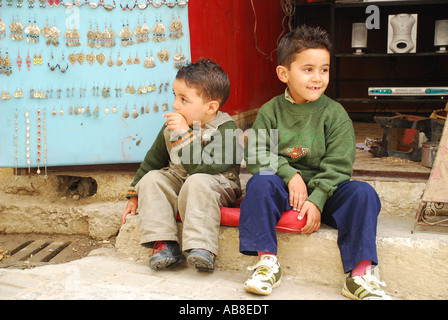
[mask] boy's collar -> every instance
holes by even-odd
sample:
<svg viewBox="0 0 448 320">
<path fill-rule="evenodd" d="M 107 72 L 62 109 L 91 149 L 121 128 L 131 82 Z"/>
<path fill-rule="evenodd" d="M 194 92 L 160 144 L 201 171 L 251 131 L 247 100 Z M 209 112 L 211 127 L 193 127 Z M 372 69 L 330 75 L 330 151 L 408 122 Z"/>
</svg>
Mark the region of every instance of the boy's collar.
<svg viewBox="0 0 448 320">
<path fill-rule="evenodd" d="M 285 92 L 285 99 L 293 104 L 297 104 L 299 103 L 295 102 L 290 93 L 289 87 L 286 87 Z M 307 103 L 311 102 L 309 101 L 305 102 Z"/>
</svg>

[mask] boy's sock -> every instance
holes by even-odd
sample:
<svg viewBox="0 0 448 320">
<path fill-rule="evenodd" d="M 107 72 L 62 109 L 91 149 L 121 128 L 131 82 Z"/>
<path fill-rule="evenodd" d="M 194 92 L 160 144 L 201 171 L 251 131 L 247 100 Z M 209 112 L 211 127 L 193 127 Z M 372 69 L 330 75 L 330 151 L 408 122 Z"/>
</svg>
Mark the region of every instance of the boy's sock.
<svg viewBox="0 0 448 320">
<path fill-rule="evenodd" d="M 275 256 L 275 254 L 273 253 L 261 251 L 258 251 L 258 255 L 259 259 L 260 259 L 262 255 L 270 255 Z"/>
<path fill-rule="evenodd" d="M 366 271 L 371 271 L 371 267 L 372 263 L 370 260 L 363 260 L 359 261 L 355 268 L 351 271 L 351 275 L 352 277 L 357 276 L 364 276 L 366 273 Z"/>
</svg>

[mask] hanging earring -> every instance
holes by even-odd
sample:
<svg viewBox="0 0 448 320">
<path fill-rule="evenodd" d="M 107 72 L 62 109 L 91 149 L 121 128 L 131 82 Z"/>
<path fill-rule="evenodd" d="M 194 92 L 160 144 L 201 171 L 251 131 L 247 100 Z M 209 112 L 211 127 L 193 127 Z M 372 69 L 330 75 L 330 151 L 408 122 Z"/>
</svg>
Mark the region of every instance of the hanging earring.
<svg viewBox="0 0 448 320">
<path fill-rule="evenodd" d="M 122 60 L 120 56 L 120 50 L 118 53 L 118 57 L 116 63 L 116 64 L 118 67 L 122 65 L 123 64 Z"/>
<path fill-rule="evenodd" d="M 178 17 L 178 21 L 177 19 L 176 21 L 173 14 L 173 19 L 169 27 L 170 29 L 170 38 L 174 39 L 178 39 L 182 37 L 184 34 L 182 30 L 183 29 L 183 25 L 180 19 L 180 17 Z"/>
<path fill-rule="evenodd" d="M 146 57 L 144 63 L 144 67 L 147 68 L 151 68 L 155 67 L 155 61 L 152 55 L 152 51 L 151 53 L 151 57 L 148 57 L 148 52 L 146 52 Z"/>
<path fill-rule="evenodd" d="M 186 62 L 185 60 L 186 58 L 182 51 L 182 49 L 179 55 L 176 51 L 176 53 L 173 57 L 174 63 L 174 68 L 178 69 L 182 68 L 185 64 Z"/>
<path fill-rule="evenodd" d="M 76 63 L 77 61 L 77 55 L 72 53 L 68 55 L 68 59 L 69 61 L 72 65 L 73 67 Z"/>
<path fill-rule="evenodd" d="M 37 27 L 36 20 L 34 20 L 34 25 L 32 26 L 30 30 L 31 40 L 32 43 L 36 43 L 39 42 L 40 36 L 40 29 Z"/>
<path fill-rule="evenodd" d="M 14 17 L 13 20 L 11 24 L 10 25 L 11 34 L 10 35 L 11 39 L 17 41 L 21 41 L 24 37 L 22 33 L 23 27 L 24 26 L 20 23 L 19 18 L 17 18 L 17 22 L 14 22 Z"/>
<path fill-rule="evenodd" d="M 54 71 L 58 66 L 58 65 L 54 63 L 54 59 L 53 52 L 51 52 L 51 57 L 47 64 L 51 71 Z"/>
<path fill-rule="evenodd" d="M 20 56 L 20 48 L 18 51 L 18 55 L 16 61 L 16 62 L 18 66 L 18 70 L 20 71 L 22 63 L 22 58 Z"/>
<path fill-rule="evenodd" d="M 62 73 L 65 73 L 67 70 L 69 66 L 68 63 L 65 62 L 64 54 L 62 54 L 62 58 L 60 63 L 59 64 L 59 68 Z"/>
<path fill-rule="evenodd" d="M 114 62 L 112 58 L 112 54 L 110 52 L 110 56 L 107 63 L 108 66 L 111 67 L 114 65 Z"/>
<path fill-rule="evenodd" d="M 136 53 L 136 56 L 134 60 L 134 64 L 140 64 L 141 62 L 139 56 L 138 58 L 138 53 Z"/>
<path fill-rule="evenodd" d="M 94 33 L 94 47 L 98 49 L 101 47 L 102 35 L 100 31 L 99 30 L 98 24 L 97 23 L 96 29 Z"/>
<path fill-rule="evenodd" d="M 157 56 L 162 63 L 165 61 L 168 61 L 169 59 L 170 52 L 167 50 L 159 50 L 161 51 L 157 52 Z"/>
<path fill-rule="evenodd" d="M 105 25 L 105 28 L 102 34 L 101 35 L 101 46 L 104 47 L 108 47 L 110 46 L 110 42 L 111 36 L 109 32 L 109 31 Z"/>
<path fill-rule="evenodd" d="M 28 52 L 26 60 L 26 66 L 27 64 L 28 71 L 30 71 L 31 63 L 31 59 L 29 55 L 29 49 Z M 35 65 L 36 64 L 39 62 L 37 58 L 36 60 L 36 61 Z M 39 63 L 42 64 L 42 63 L 43 62 Z"/>
<path fill-rule="evenodd" d="M 125 29 L 125 35 L 127 39 L 127 44 L 129 45 L 133 45 L 134 43 L 132 39 L 133 39 L 132 32 L 130 28 L 128 22 Z"/>
<path fill-rule="evenodd" d="M 149 35 L 151 31 L 149 27 L 147 25 L 145 19 L 140 31 L 141 33 L 141 41 L 144 42 L 148 42 L 150 40 Z"/>
<path fill-rule="evenodd" d="M 114 47 L 116 44 L 116 33 L 113 31 L 112 26 L 113 25 L 110 25 L 109 30 L 110 38 L 110 42 L 109 46 L 112 47 Z"/>
<path fill-rule="evenodd" d="M 132 116 L 134 119 L 138 117 L 138 113 L 136 109 L 136 105 L 134 105 L 134 110 L 133 108 Z"/>
<path fill-rule="evenodd" d="M 137 43 L 141 42 L 142 35 L 141 34 L 141 27 L 139 23 L 139 21 L 138 19 L 137 25 L 134 31 L 135 38 L 135 42 Z"/>
<path fill-rule="evenodd" d="M 126 59 L 126 64 L 131 65 L 135 62 L 134 61 L 131 57 L 129 53 L 129 56 L 127 60 Z"/>
<path fill-rule="evenodd" d="M 30 31 L 32 27 L 31 24 L 30 20 L 29 19 L 29 23 L 28 25 L 24 30 L 25 35 L 26 39 L 27 44 L 28 43 L 31 42 L 31 36 Z"/>
<path fill-rule="evenodd" d="M 28 165 L 28 172 L 30 173 L 31 158 L 30 151 L 30 123 L 29 112 L 27 109 L 25 113 L 26 123 L 26 161 Z"/>
<path fill-rule="evenodd" d="M 6 33 L 6 25 L 2 20 L 0 17 L 0 39 L 3 39 L 5 37 Z"/>
<path fill-rule="evenodd" d="M 7 75 L 8 76 L 12 74 L 12 64 L 11 60 L 10 60 L 8 55 L 8 51 L 6 51 L 6 54 L 4 59 L 3 60 L 3 73 Z"/>
<path fill-rule="evenodd" d="M 92 25 L 90 21 L 90 26 L 88 31 L 87 34 L 87 45 L 92 48 L 94 47 L 94 40 L 93 42 L 94 37 L 94 33 L 92 29 Z"/>
<path fill-rule="evenodd" d="M 88 54 L 86 57 L 87 60 L 92 67 L 95 61 L 95 55 L 92 51 L 92 53 Z"/>
<path fill-rule="evenodd" d="M 105 54 L 103 53 L 101 53 L 97 55 L 96 58 L 96 59 L 101 66 L 102 66 L 106 58 Z"/>
<path fill-rule="evenodd" d="M 125 36 L 125 28 L 124 23 L 123 23 L 121 31 L 119 32 L 119 36 L 121 39 L 121 46 L 127 46 L 127 42 Z"/>
<path fill-rule="evenodd" d="M 157 19 L 152 31 L 154 36 L 153 37 L 153 41 L 158 42 L 165 41 L 166 39 L 165 34 L 166 30 L 162 23 L 162 20 L 160 20 L 160 23 Z"/>
<path fill-rule="evenodd" d="M 86 55 L 85 54 L 81 52 L 82 53 L 79 53 L 76 55 L 78 63 L 81 65 L 83 65 L 84 62 L 86 58 Z"/>
<path fill-rule="evenodd" d="M 56 48 L 59 44 L 58 38 L 61 33 L 61 32 L 55 25 L 55 21 L 54 24 L 53 28 L 51 28 L 50 34 L 51 44 L 53 44 Z"/>
<path fill-rule="evenodd" d="M 128 118 L 129 117 L 129 113 L 127 109 L 127 105 L 126 104 L 125 109 L 122 116 L 125 118 Z"/>
<path fill-rule="evenodd" d="M 14 169 L 15 179 L 17 182 L 18 168 L 18 112 L 16 108 L 15 114 L 15 118 L 14 137 Z"/>
<path fill-rule="evenodd" d="M 132 32 L 129 27 L 129 25 L 125 26 L 123 22 L 123 26 L 122 29 L 119 34 L 119 36 L 121 39 L 121 46 L 124 46 L 133 45 L 132 36 Z"/>
<path fill-rule="evenodd" d="M 47 172 L 47 141 L 46 122 L 46 110 L 44 106 L 43 111 L 43 126 L 44 142 L 43 140 L 44 148 L 44 161 L 45 175 L 45 179 L 49 178 L 48 177 Z"/>
<path fill-rule="evenodd" d="M 41 112 L 39 108 L 37 111 L 37 174 L 40 174 L 41 172 L 39 166 L 41 158 Z"/>
</svg>

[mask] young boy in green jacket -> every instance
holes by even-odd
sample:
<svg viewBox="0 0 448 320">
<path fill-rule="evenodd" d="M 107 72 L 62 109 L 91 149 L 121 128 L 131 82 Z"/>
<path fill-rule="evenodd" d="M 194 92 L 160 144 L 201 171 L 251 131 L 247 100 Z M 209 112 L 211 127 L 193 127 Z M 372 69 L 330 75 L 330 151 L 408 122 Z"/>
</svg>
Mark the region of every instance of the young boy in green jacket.
<svg viewBox="0 0 448 320">
<path fill-rule="evenodd" d="M 376 238 L 377 217 L 381 208 L 381 203 L 374 189 L 366 182 L 350 181 L 355 154 L 355 140 L 352 122 L 341 105 L 324 95 L 329 82 L 330 55 L 331 45 L 327 33 L 321 29 L 300 26 L 285 36 L 279 44 L 277 76 L 287 87 L 284 94 L 275 97 L 261 107 L 255 121 L 245 149 L 245 158 L 248 169 L 253 175 L 247 185 L 239 222 L 240 252 L 247 255 L 259 255 L 259 262 L 251 268 L 255 272 L 243 285 L 248 292 L 267 295 L 281 283 L 281 268 L 276 256 L 277 252 L 276 226 L 284 211 L 292 209 L 297 211 L 298 220 L 306 217 L 306 223 L 301 232 L 308 234 L 318 230 L 322 222 L 338 229 L 338 240 L 344 272 L 349 274 L 343 289 L 343 294 L 353 299 L 383 299 L 388 298 L 380 287 L 381 283 L 370 273 L 372 265 L 377 265 Z"/>
<path fill-rule="evenodd" d="M 238 154 L 238 139 L 235 133 L 237 128 L 235 123 L 229 115 L 218 110 L 226 101 L 230 93 L 230 83 L 227 75 L 219 65 L 207 59 L 202 59 L 195 63 L 188 64 L 179 70 L 173 84 L 175 98 L 173 106 L 174 112 L 164 114 L 166 121 L 137 172 L 127 196 L 129 201 L 122 216 L 123 224 L 128 214 L 135 215 L 137 210 L 141 220 L 141 245 L 154 247 L 149 264 L 152 269 L 156 270 L 173 266 L 186 260 L 183 251 L 188 253 L 187 261 L 201 271 L 212 271 L 218 250 L 218 239 L 221 217 L 219 206 L 230 206 L 241 194 L 239 175 L 240 165 L 236 160 L 241 158 Z M 181 252 L 176 221 L 178 212 L 183 223 L 182 244 Z"/>
</svg>

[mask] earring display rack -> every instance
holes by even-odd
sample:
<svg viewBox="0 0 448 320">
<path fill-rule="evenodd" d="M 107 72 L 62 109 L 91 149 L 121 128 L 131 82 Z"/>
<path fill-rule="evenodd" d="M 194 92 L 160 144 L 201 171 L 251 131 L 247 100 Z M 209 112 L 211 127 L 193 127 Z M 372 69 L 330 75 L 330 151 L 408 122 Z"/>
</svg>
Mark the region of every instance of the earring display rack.
<svg viewBox="0 0 448 320">
<path fill-rule="evenodd" d="M 190 42 L 187 1 L 174 0 L 148 1 L 103 0 L 98 3 L 86 0 L 70 2 L 44 1 L 0 0 L 2 4 L 0 12 L 0 167 L 28 168 L 31 173 L 46 173 L 47 166 L 63 166 L 132 163 L 141 163 L 164 122 L 163 113 L 172 109 L 173 100 L 172 84 L 178 69 L 190 60 Z"/>
</svg>

